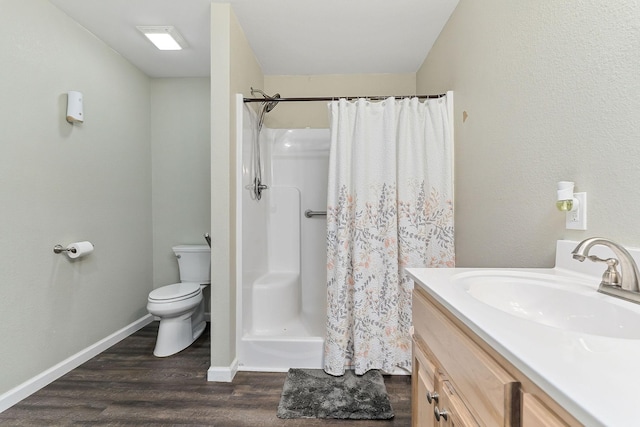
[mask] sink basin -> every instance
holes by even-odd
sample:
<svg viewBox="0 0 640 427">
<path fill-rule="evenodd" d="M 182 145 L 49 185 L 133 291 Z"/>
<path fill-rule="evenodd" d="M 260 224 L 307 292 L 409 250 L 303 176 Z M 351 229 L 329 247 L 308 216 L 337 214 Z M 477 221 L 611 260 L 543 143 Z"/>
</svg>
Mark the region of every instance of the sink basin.
<svg viewBox="0 0 640 427">
<path fill-rule="evenodd" d="M 487 305 L 514 316 L 548 326 L 570 331 L 613 338 L 640 339 L 640 312 L 626 308 L 610 297 L 597 293 L 593 285 L 577 278 L 527 272 L 490 270 L 461 273 L 453 276 L 454 286 L 459 286 L 470 296 Z"/>
</svg>

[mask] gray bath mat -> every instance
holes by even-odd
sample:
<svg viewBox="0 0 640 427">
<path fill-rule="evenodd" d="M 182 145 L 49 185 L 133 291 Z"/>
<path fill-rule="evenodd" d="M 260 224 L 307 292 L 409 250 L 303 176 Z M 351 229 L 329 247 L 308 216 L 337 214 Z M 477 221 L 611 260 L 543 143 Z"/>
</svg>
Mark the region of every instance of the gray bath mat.
<svg viewBox="0 0 640 427">
<path fill-rule="evenodd" d="M 277 413 L 278 418 L 325 418 L 348 419 L 389 419 L 394 417 L 382 375 L 377 371 L 370 371 L 361 376 L 357 376 L 351 371 L 346 371 L 344 375 L 340 377 L 330 376 L 320 369 L 292 369 L 288 372 Z"/>
</svg>

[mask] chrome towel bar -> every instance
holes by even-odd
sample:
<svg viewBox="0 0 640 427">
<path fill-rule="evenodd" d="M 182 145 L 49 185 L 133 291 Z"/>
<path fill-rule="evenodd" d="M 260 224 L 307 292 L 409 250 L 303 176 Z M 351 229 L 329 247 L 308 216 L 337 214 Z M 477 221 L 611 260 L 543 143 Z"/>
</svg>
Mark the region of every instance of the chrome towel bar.
<svg viewBox="0 0 640 427">
<path fill-rule="evenodd" d="M 309 209 L 307 209 L 304 213 L 305 217 L 310 218 L 314 217 L 315 216 L 326 216 L 326 211 L 313 211 Z"/>
</svg>

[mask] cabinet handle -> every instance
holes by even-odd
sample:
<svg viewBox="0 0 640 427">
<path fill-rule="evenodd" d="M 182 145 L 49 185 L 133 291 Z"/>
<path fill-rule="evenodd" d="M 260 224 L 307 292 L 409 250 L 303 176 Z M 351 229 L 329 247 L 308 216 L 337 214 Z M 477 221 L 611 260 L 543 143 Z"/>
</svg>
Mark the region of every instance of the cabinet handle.
<svg viewBox="0 0 640 427">
<path fill-rule="evenodd" d="M 448 413 L 446 409 L 444 410 L 440 410 L 437 405 L 434 409 L 434 414 L 437 421 L 440 421 L 441 417 L 442 418 L 446 421 L 448 418 Z"/>
<path fill-rule="evenodd" d="M 438 403 L 439 394 L 436 392 L 427 392 L 426 396 L 427 398 L 428 403 L 431 404 L 434 402 Z"/>
</svg>

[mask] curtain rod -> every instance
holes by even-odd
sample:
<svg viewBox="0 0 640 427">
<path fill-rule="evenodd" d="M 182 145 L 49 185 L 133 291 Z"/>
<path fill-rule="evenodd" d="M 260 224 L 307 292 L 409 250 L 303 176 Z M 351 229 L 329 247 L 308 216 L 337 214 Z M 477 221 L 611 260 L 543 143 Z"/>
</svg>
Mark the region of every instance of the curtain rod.
<svg viewBox="0 0 640 427">
<path fill-rule="evenodd" d="M 392 97 L 392 94 L 387 96 L 359 96 L 313 97 L 276 98 L 271 99 L 265 98 L 243 98 L 244 103 L 261 102 L 269 102 L 273 101 L 278 102 L 294 102 L 317 101 L 332 101 L 340 99 L 355 100 L 362 98 L 369 100 L 383 100 Z M 395 98 L 407 98 L 430 99 L 435 99 L 445 97 L 447 94 L 437 94 L 435 95 L 409 95 L 393 96 Z"/>
</svg>

